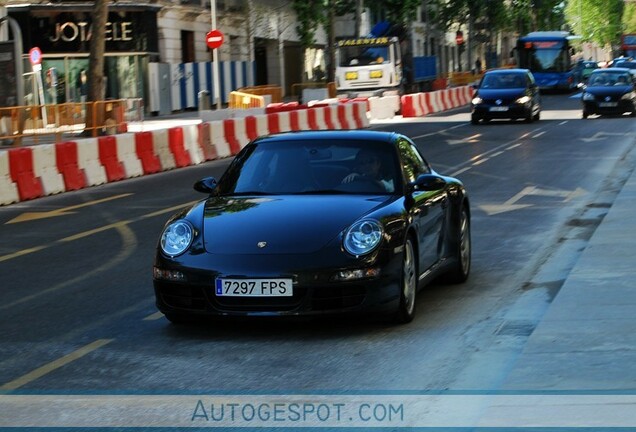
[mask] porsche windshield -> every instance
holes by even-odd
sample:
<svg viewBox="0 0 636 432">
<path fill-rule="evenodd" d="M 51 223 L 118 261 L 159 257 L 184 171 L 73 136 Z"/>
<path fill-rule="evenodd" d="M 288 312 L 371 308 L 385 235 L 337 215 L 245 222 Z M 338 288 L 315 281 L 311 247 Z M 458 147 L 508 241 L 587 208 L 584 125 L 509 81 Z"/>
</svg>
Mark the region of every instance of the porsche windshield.
<svg viewBox="0 0 636 432">
<path fill-rule="evenodd" d="M 348 193 L 361 194 L 394 194 L 400 178 L 396 152 L 392 145 L 382 142 L 369 142 L 345 140 L 337 140 L 328 142 L 316 141 L 299 141 L 281 140 L 250 144 L 237 156 L 219 182 L 219 194 L 224 195 L 255 195 Z"/>
</svg>

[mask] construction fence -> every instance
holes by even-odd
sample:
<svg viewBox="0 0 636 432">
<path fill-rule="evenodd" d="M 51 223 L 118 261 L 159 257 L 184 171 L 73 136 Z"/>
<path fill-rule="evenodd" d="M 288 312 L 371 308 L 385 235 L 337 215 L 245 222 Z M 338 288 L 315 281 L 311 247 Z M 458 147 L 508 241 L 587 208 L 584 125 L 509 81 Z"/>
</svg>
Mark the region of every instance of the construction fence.
<svg viewBox="0 0 636 432">
<path fill-rule="evenodd" d="M 0 108 L 0 143 L 4 145 L 19 146 L 25 144 L 37 144 L 41 142 L 60 142 L 66 140 L 70 136 L 76 136 L 80 134 L 87 137 L 95 137 L 126 132 L 128 123 L 143 121 L 143 99 L 119 99 L 90 102 L 19 106 Z"/>
</svg>

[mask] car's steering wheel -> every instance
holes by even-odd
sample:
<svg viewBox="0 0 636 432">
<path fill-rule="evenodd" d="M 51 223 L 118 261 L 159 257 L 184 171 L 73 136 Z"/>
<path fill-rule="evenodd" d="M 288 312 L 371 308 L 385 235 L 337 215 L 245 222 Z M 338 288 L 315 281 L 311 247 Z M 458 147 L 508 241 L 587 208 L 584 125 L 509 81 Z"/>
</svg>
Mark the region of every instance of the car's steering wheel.
<svg viewBox="0 0 636 432">
<path fill-rule="evenodd" d="M 362 175 L 358 175 L 348 184 L 355 186 L 351 189 L 354 189 L 366 192 L 386 192 L 385 188 L 381 182 L 370 177 Z"/>
</svg>

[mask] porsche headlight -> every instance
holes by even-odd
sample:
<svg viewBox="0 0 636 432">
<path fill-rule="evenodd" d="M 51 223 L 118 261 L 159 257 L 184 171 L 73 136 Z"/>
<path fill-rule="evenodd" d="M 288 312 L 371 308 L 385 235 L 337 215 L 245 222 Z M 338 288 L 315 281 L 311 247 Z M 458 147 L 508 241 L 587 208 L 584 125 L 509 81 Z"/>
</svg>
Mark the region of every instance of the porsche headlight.
<svg viewBox="0 0 636 432">
<path fill-rule="evenodd" d="M 590 93 L 583 93 L 582 99 L 585 101 L 592 101 L 594 100 L 594 96 Z"/>
<path fill-rule="evenodd" d="M 368 219 L 357 222 L 346 231 L 344 239 L 344 247 L 347 252 L 353 255 L 358 256 L 367 254 L 371 252 L 380 244 L 383 234 L 383 230 L 382 225 L 377 221 Z"/>
<path fill-rule="evenodd" d="M 474 97 L 476 98 L 473 98 L 471 102 L 472 102 L 473 105 L 478 105 L 482 103 L 483 102 L 482 98 L 478 97 Z"/>
<path fill-rule="evenodd" d="M 529 96 L 524 96 L 520 98 L 518 98 L 515 102 L 518 104 L 524 104 L 529 103 L 531 99 L 530 98 Z"/>
<path fill-rule="evenodd" d="M 178 220 L 169 224 L 164 230 L 161 237 L 160 245 L 163 252 L 170 257 L 175 257 L 185 252 L 191 245 L 194 235 L 194 231 L 190 223 L 184 220 Z"/>
</svg>

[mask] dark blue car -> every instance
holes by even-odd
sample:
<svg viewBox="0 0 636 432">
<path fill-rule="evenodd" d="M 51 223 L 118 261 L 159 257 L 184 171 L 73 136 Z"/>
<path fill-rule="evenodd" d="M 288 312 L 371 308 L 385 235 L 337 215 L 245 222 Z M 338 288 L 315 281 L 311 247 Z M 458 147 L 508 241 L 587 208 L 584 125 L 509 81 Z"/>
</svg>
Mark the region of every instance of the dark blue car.
<svg viewBox="0 0 636 432">
<path fill-rule="evenodd" d="M 464 282 L 469 275 L 471 254 L 469 200 L 463 184 L 457 179 L 440 175 L 432 169 L 409 138 L 398 133 L 366 131 L 313 131 L 281 134 L 258 138 L 246 146 L 234 159 L 217 183 L 213 178 L 202 179 L 193 187 L 209 196 L 170 218 L 160 236 L 154 261 L 153 278 L 157 306 L 171 322 L 178 323 L 207 316 L 307 316 L 360 312 L 388 314 L 397 322 L 409 322 L 414 318 L 416 290 L 440 275 L 452 283 Z"/>
<path fill-rule="evenodd" d="M 487 71 L 478 86 L 471 102 L 471 124 L 478 124 L 482 121 L 487 122 L 493 119 L 509 119 L 513 120 L 520 119 L 530 122 L 540 119 L 541 105 L 541 99 L 539 89 L 531 72 L 525 69 L 501 69 Z"/>
<path fill-rule="evenodd" d="M 628 69 L 624 68 L 606 68 L 596 70 L 590 75 L 587 85 L 583 87 L 582 100 L 582 116 L 584 120 L 590 115 L 594 114 L 603 115 L 621 115 L 628 112 L 632 116 L 636 116 L 636 94 L 634 80 Z"/>
</svg>

